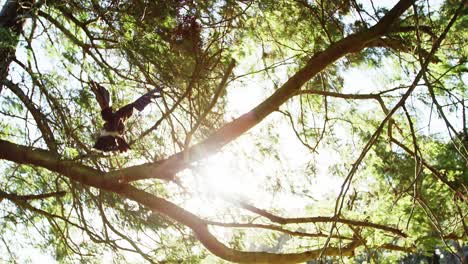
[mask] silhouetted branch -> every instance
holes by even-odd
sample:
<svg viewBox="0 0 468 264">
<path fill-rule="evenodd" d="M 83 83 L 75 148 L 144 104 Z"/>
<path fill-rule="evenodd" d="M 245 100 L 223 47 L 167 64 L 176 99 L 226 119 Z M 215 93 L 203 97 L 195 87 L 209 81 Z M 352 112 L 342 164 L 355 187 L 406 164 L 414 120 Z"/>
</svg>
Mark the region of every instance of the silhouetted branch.
<svg viewBox="0 0 468 264">
<path fill-rule="evenodd" d="M 150 163 L 135 166 L 112 172 L 107 175 L 107 177 L 114 178 L 121 178 L 122 181 L 133 181 L 150 178 L 157 178 L 165 180 L 172 180 L 176 173 L 186 168 L 192 162 L 197 161 L 217 151 L 225 145 L 234 140 L 259 123 L 267 116 L 277 109 L 292 96 L 296 94 L 304 84 L 329 65 L 347 54 L 360 51 L 369 42 L 387 33 L 397 19 L 406 9 L 410 7 L 413 1 L 409 0 L 402 0 L 391 10 L 375 25 L 369 29 L 348 36 L 334 43 L 324 50 L 315 54 L 302 69 L 298 70 L 295 74 L 268 98 L 253 109 L 236 119 L 228 123 L 212 134 L 202 142 L 183 152 L 176 153 L 157 165 Z M 190 159 L 183 158 L 190 157 Z"/>
<path fill-rule="evenodd" d="M 23 201 L 29 200 L 33 200 L 44 199 L 52 197 L 63 197 L 66 193 L 65 191 L 61 191 L 49 193 L 39 194 L 24 195 L 20 195 L 9 193 L 3 192 L 5 191 L 0 190 L 0 198 L 4 198 L 12 200 L 25 200 Z"/>
</svg>

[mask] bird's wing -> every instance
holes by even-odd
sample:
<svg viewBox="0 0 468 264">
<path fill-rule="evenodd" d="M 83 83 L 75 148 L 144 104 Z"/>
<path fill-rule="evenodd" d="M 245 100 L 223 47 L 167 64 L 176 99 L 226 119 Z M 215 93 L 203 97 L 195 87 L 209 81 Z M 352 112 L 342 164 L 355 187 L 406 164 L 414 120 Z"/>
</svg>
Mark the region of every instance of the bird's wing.
<svg viewBox="0 0 468 264">
<path fill-rule="evenodd" d="M 104 87 L 97 83 L 93 81 L 90 82 L 90 87 L 91 89 L 95 95 L 96 99 L 98 102 L 102 110 L 103 110 L 109 107 L 110 100 L 110 96 L 109 93 Z"/>
<path fill-rule="evenodd" d="M 134 102 L 133 101 L 133 106 L 139 111 L 141 111 L 150 103 L 152 98 L 156 98 L 161 96 L 161 88 L 157 87 L 159 88 L 154 89 L 151 91 L 143 95 Z"/>
<path fill-rule="evenodd" d="M 130 117 L 133 113 L 133 103 L 129 104 L 128 104 L 120 108 L 115 114 L 116 117 L 123 122 L 124 121 Z"/>
<path fill-rule="evenodd" d="M 121 108 L 116 112 L 116 116 L 124 121 L 129 118 L 132 114 L 133 112 L 133 108 L 135 108 L 139 111 L 141 111 L 150 103 L 152 98 L 156 98 L 162 96 L 160 95 L 161 91 L 161 88 L 157 88 L 143 95 L 136 100 L 132 103 L 126 105 Z"/>
</svg>

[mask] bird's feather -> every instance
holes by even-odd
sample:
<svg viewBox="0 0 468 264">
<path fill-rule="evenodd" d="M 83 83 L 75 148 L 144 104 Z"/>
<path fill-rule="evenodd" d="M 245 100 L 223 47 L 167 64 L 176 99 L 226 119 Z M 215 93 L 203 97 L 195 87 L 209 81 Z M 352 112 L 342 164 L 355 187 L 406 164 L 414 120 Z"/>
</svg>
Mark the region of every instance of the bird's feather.
<svg viewBox="0 0 468 264">
<path fill-rule="evenodd" d="M 161 90 L 160 88 L 156 88 L 140 97 L 134 102 L 133 101 L 133 106 L 139 111 L 141 112 L 151 101 L 152 98 L 155 98 L 160 97 Z M 155 94 L 158 93 L 160 94 Z"/>
<path fill-rule="evenodd" d="M 128 104 L 122 107 L 115 113 L 115 117 L 124 121 L 130 117 L 133 113 L 133 103 L 129 104 Z"/>
<path fill-rule="evenodd" d="M 93 92 L 94 93 L 99 104 L 102 110 L 109 108 L 110 101 L 110 97 L 109 93 L 104 87 L 93 81 L 90 82 L 90 87 Z"/>
</svg>

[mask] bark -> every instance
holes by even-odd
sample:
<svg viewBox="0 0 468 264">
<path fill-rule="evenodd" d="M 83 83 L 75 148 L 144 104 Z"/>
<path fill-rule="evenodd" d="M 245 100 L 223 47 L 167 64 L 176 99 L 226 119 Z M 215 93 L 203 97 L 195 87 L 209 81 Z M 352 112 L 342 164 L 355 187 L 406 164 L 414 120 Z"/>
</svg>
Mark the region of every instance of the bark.
<svg viewBox="0 0 468 264">
<path fill-rule="evenodd" d="M 229 123 L 211 135 L 204 141 L 182 152 L 177 153 L 164 160 L 157 163 L 148 163 L 127 168 L 109 173 L 106 177 L 113 178 L 118 178 L 122 181 L 127 182 L 150 178 L 157 178 L 165 180 L 174 180 L 175 174 L 188 167 L 191 162 L 197 161 L 219 150 L 225 145 L 234 140 L 262 121 L 267 116 L 277 109 L 291 97 L 295 95 L 305 83 L 328 66 L 349 53 L 358 52 L 372 41 L 384 35 L 391 30 L 393 25 L 400 15 L 413 4 L 413 0 L 401 0 L 374 26 L 361 32 L 350 35 L 335 43 L 325 50 L 316 54 L 308 61 L 306 65 L 295 74 L 274 93 L 268 98 L 250 111 Z"/>
<path fill-rule="evenodd" d="M 0 139 L 0 159 L 12 161 L 19 164 L 27 164 L 37 166 L 48 169 L 48 170 L 59 173 L 75 181 L 98 188 L 103 188 L 109 190 L 120 187 L 119 185 L 109 181 L 104 181 L 103 175 L 105 174 L 93 168 L 71 161 L 61 160 L 59 155 L 55 154 L 52 152 L 42 149 L 19 145 Z"/>
</svg>

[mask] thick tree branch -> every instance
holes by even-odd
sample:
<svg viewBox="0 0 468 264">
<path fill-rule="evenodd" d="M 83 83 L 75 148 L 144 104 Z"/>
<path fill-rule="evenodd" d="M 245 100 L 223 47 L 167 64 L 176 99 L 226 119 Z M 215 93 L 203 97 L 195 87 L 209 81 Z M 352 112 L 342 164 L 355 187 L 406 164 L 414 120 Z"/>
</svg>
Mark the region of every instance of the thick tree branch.
<svg viewBox="0 0 468 264">
<path fill-rule="evenodd" d="M 210 233 L 207 223 L 195 215 L 178 206 L 173 203 L 127 184 L 122 184 L 115 182 L 104 180 L 103 173 L 94 169 L 75 162 L 61 160 L 54 154 L 46 150 L 28 147 L 15 144 L 4 140 L 0 140 L 0 159 L 8 160 L 21 164 L 28 164 L 42 167 L 61 174 L 73 180 L 83 184 L 119 194 L 121 196 L 132 200 L 191 228 L 201 243 L 214 254 L 223 259 L 240 263 L 294 263 L 303 262 L 312 259 L 317 258 L 321 252 L 329 256 L 349 256 L 354 254 L 354 249 L 363 243 L 360 241 L 354 241 L 342 247 L 328 247 L 324 249 L 318 249 L 299 253 L 281 254 L 262 252 L 251 252 L 235 250 L 226 246 L 218 240 Z"/>
<path fill-rule="evenodd" d="M 18 145 L 4 140 L 0 140 L 0 159 L 8 160 L 20 164 L 29 164 L 45 168 L 51 171 L 59 173 L 73 180 L 91 186 L 99 188 L 111 189 L 118 188 L 118 184 L 104 180 L 103 173 L 90 167 L 71 161 L 61 160 L 60 157 L 52 152 L 42 149 Z"/>
<path fill-rule="evenodd" d="M 316 54 L 308 61 L 306 65 L 295 74 L 268 98 L 253 109 L 245 114 L 227 124 L 211 135 L 207 139 L 185 151 L 173 155 L 158 164 L 150 163 L 135 166 L 112 172 L 106 176 L 110 178 L 119 178 L 123 181 L 132 181 L 150 178 L 157 178 L 165 180 L 173 180 L 175 174 L 180 171 L 188 167 L 190 163 L 201 159 L 217 151 L 225 145 L 234 140 L 259 123 L 267 116 L 277 109 L 292 96 L 308 81 L 325 68 L 340 58 L 350 53 L 357 52 L 363 48 L 371 41 L 382 36 L 390 30 L 397 19 L 415 1 L 409 0 L 401 0 L 375 25 L 358 33 L 350 35 L 343 39 L 333 44 L 325 50 Z"/>
<path fill-rule="evenodd" d="M 227 247 L 216 239 L 210 232 L 206 222 L 189 212 L 170 202 L 129 185 L 124 186 L 116 192 L 123 196 L 140 203 L 155 211 L 163 214 L 191 228 L 194 232 L 198 239 L 206 248 L 219 257 L 229 261 L 240 263 L 293 263 L 304 262 L 318 257 L 321 251 L 325 251 L 324 255 L 331 256 L 349 256 L 354 254 L 354 249 L 362 244 L 360 241 L 354 241 L 343 247 L 337 248 L 333 247 L 329 247 L 325 249 L 319 249 L 298 253 L 281 254 L 262 252 L 250 252 L 237 250 Z"/>
</svg>

